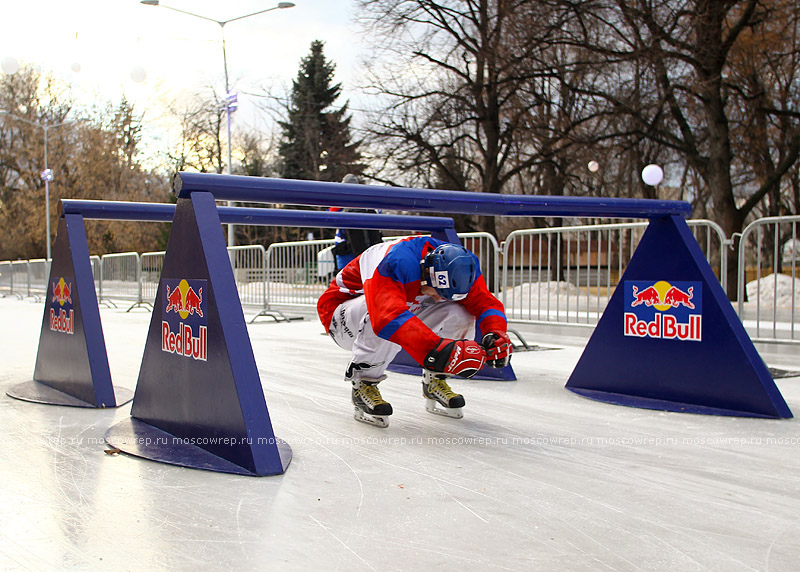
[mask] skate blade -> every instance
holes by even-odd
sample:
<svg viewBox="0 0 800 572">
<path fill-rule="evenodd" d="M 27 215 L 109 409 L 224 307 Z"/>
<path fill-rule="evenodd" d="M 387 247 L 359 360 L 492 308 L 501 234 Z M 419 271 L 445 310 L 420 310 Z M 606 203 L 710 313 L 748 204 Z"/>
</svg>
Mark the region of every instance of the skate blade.
<svg viewBox="0 0 800 572">
<path fill-rule="evenodd" d="M 463 419 L 463 407 L 457 408 L 445 408 L 437 401 L 426 398 L 426 402 L 425 406 L 427 411 L 434 414 L 456 419 Z"/>
<path fill-rule="evenodd" d="M 360 422 L 382 428 L 388 428 L 388 423 L 387 416 L 383 416 L 371 415 L 356 407 L 354 413 L 354 419 Z"/>
</svg>

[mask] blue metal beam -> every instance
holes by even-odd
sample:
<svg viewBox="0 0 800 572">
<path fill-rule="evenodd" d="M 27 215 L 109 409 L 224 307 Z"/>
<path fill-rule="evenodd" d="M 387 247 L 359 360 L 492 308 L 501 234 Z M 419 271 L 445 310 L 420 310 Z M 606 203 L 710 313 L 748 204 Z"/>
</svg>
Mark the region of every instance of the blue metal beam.
<svg viewBox="0 0 800 572">
<path fill-rule="evenodd" d="M 211 192 L 217 200 L 359 208 L 368 207 L 377 209 L 486 215 L 568 217 L 597 217 L 650 219 L 673 215 L 688 217 L 691 212 L 691 205 L 684 201 L 588 197 L 572 197 L 525 195 L 508 195 L 393 187 L 378 187 L 365 185 L 199 173 L 179 172 L 173 178 L 173 190 L 178 197 L 186 198 L 193 192 Z"/>
<path fill-rule="evenodd" d="M 221 222 L 247 225 L 286 226 L 304 226 L 318 228 L 350 228 L 434 232 L 454 228 L 454 220 L 448 217 L 414 216 L 282 209 L 235 207 L 217 207 Z M 141 221 L 150 222 L 171 222 L 176 208 L 175 204 L 64 199 L 62 199 L 62 214 L 81 214 L 84 219 Z"/>
</svg>

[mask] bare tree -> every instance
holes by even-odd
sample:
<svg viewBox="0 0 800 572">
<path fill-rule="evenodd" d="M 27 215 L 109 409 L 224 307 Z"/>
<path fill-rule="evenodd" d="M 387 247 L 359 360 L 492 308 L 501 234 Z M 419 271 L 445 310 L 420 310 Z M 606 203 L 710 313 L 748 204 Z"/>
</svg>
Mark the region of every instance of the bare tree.
<svg viewBox="0 0 800 572">
<path fill-rule="evenodd" d="M 773 65 L 779 60 L 784 64 L 797 58 L 797 49 L 781 34 L 765 35 L 766 23 L 791 6 L 789 2 L 759 0 L 601 1 L 563 2 L 583 24 L 584 33 L 575 41 L 610 60 L 603 68 L 617 67 L 627 74 L 645 78 L 648 87 L 643 106 L 633 105 L 643 100 L 629 82 L 594 92 L 620 115 L 627 115 L 635 133 L 664 148 L 670 149 L 699 177 L 713 204 L 714 217 L 730 237 L 742 231 L 746 218 L 797 162 L 800 145 L 797 114 L 790 111 L 779 97 L 773 101 L 765 88 L 776 85 L 769 77 L 769 52 L 775 54 Z M 744 128 L 754 134 L 760 129 L 763 135 L 754 150 L 746 140 L 737 138 Z M 768 137 L 766 130 L 780 116 L 784 122 L 781 137 Z M 737 264 L 730 264 L 728 280 L 731 296 L 735 295 Z M 746 168 L 754 168 L 752 158 L 757 156 L 761 175 L 758 179 L 747 175 Z M 746 65 L 749 54 L 758 65 Z"/>
<path fill-rule="evenodd" d="M 45 187 L 40 174 L 44 167 L 44 126 L 47 125 L 48 165 L 55 177 L 50 185 L 51 242 L 57 229 L 58 200 L 62 198 L 79 198 L 162 201 L 166 195 L 165 180 L 155 173 L 144 171 L 136 158 L 142 120 L 124 98 L 118 106 L 85 111 L 81 117 L 73 108 L 67 88 L 52 78 L 26 66 L 12 76 L 4 76 L 0 85 L 0 108 L 8 112 L 0 117 L 0 225 L 5 230 L 0 237 L 0 258 L 32 258 L 46 256 Z M 154 249 L 158 247 L 158 226 L 99 221 L 87 223 L 87 235 L 91 252 L 101 254 L 112 251 Z"/>
<path fill-rule="evenodd" d="M 215 91 L 211 88 L 208 96 L 197 95 L 181 109 L 173 108 L 170 112 L 179 119 L 181 132 L 177 148 L 170 152 L 170 160 L 174 162 L 177 171 L 194 170 L 203 173 L 223 173 L 226 165 L 224 135 L 226 127 L 226 110 Z"/>
<path fill-rule="evenodd" d="M 578 103 L 561 80 L 561 74 L 575 72 L 574 62 L 554 64 L 552 55 L 545 50 L 556 42 L 562 23 L 559 12 L 541 2 L 530 0 L 454 0 L 435 2 L 423 0 L 362 0 L 361 5 L 371 37 L 379 38 L 371 68 L 370 88 L 387 104 L 375 112 L 370 128 L 377 155 L 384 158 L 382 171 L 375 176 L 393 184 L 398 176 L 430 186 L 435 179 L 448 178 L 462 189 L 496 194 L 510 189 L 515 178 L 523 184 L 519 192 L 561 194 L 567 182 L 566 172 L 572 145 L 571 132 L 582 123 Z M 484 217 L 478 226 L 495 233 L 494 217 Z M 537 177 L 526 177 L 533 169 L 539 173 Z"/>
<path fill-rule="evenodd" d="M 731 50 L 731 72 L 728 79 L 735 103 L 732 107 L 732 131 L 735 143 L 734 163 L 741 185 L 751 191 L 742 208 L 768 216 L 777 216 L 799 212 L 793 184 L 797 171 L 797 156 L 800 143 L 800 60 L 800 5 L 782 0 L 764 1 L 764 15 L 753 27 L 743 31 L 741 40 Z M 778 256 L 777 267 L 781 266 L 782 248 L 776 248 L 791 238 L 792 229 L 786 227 L 784 236 L 779 236 L 780 226 L 776 225 L 768 229 L 764 246 L 765 260 L 772 262 L 775 252 Z M 787 172 L 784 168 L 794 159 L 794 163 Z"/>
</svg>

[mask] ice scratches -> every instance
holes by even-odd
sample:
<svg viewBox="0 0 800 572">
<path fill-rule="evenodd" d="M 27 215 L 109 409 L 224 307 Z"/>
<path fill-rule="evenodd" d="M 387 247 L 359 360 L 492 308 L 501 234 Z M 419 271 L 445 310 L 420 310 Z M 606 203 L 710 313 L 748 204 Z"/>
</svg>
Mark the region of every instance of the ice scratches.
<svg viewBox="0 0 800 572">
<path fill-rule="evenodd" d="M 373 462 L 379 462 L 390 467 L 392 467 L 440 482 L 476 495 L 481 496 L 501 504 L 516 508 L 518 504 L 506 501 L 475 489 L 464 486 L 440 477 L 435 476 L 429 473 L 414 469 L 408 466 L 402 466 L 388 461 L 379 457 L 369 455 L 362 453 L 357 453 Z"/>
<path fill-rule="evenodd" d="M 638 524 L 635 529 L 643 532 L 636 536 L 643 542 L 648 542 L 654 545 L 666 546 L 676 554 L 690 561 L 695 570 L 708 570 L 709 568 L 686 551 L 664 538 L 686 539 L 694 543 L 699 543 L 704 549 L 706 554 L 716 553 L 718 558 L 726 559 L 749 570 L 757 570 L 733 557 L 729 552 L 720 550 L 710 543 L 702 540 L 710 533 L 706 530 L 683 526 L 679 528 L 669 526 L 665 523 L 658 521 L 659 516 L 651 511 L 643 511 L 639 514 L 624 513 Z M 548 487 L 577 497 L 576 505 L 584 507 L 589 504 L 607 509 L 616 512 L 621 512 L 609 504 L 545 483 L 541 483 Z M 594 513 L 594 517 L 597 521 L 601 521 L 610 528 L 614 526 L 614 521 L 603 517 L 598 513 Z M 621 559 L 635 566 L 612 549 L 592 538 L 591 540 Z M 570 523 L 558 518 L 564 525 L 585 536 L 587 536 Z M 648 527 L 671 533 L 672 535 L 660 534 L 655 530 L 645 531 Z M 592 556 L 587 553 L 582 552 L 586 556 Z"/>
<path fill-rule="evenodd" d="M 245 499 L 243 496 L 238 502 L 235 514 L 236 524 L 236 532 L 238 543 L 239 549 L 243 556 L 248 557 L 248 552 L 245 548 L 245 541 L 242 529 L 240 517 L 241 510 Z"/>
<path fill-rule="evenodd" d="M 636 530 L 644 532 L 636 536 L 643 542 L 649 542 L 654 545 L 660 544 L 668 547 L 677 554 L 691 561 L 696 570 L 708 570 L 705 565 L 674 544 L 667 541 L 653 531 L 646 531 L 645 528 L 652 527 L 668 531 L 678 537 L 691 537 L 688 531 L 670 527 L 657 521 L 657 516 L 649 513 L 644 513 L 637 515 L 626 513 L 609 504 L 548 483 L 539 482 L 545 487 L 574 497 L 573 501 L 577 507 L 584 507 L 582 511 L 586 512 L 586 506 L 591 505 L 613 512 L 626 514 L 638 523 Z M 559 517 L 556 517 L 565 527 L 584 537 L 604 550 L 630 565 L 636 570 L 648 570 L 638 566 L 607 545 L 586 534 L 569 522 Z M 720 552 L 713 546 L 699 539 L 707 531 L 693 530 L 697 534 L 693 537 L 693 541 L 702 543 L 708 551 L 717 551 L 719 555 L 739 564 L 745 565 L 728 554 Z M 567 542 L 584 556 L 591 558 L 600 564 L 613 570 L 617 569 L 601 560 L 572 543 Z M 598 513 L 593 513 L 593 518 L 602 522 L 610 528 L 614 528 L 614 521 L 603 517 Z"/>
<path fill-rule="evenodd" d="M 337 536 L 327 527 L 314 517 L 309 514 L 309 518 L 312 520 L 326 532 L 334 539 L 338 542 L 347 550 L 351 553 L 368 567 L 375 572 L 379 571 L 356 552 L 346 543 Z"/>
<path fill-rule="evenodd" d="M 562 523 L 564 527 L 573 531 L 578 535 L 588 540 L 590 544 L 598 546 L 621 561 L 631 566 L 631 569 L 645 572 L 645 569 L 638 566 L 608 546 L 582 531 L 571 523 L 561 517 L 555 517 Z M 460 485 L 425 472 L 419 471 L 405 467 L 401 467 L 407 470 L 432 479 L 444 490 L 442 483 L 485 497 L 499 503 L 514 506 L 514 504 L 470 488 Z M 617 570 L 614 566 L 600 559 L 578 545 L 567 540 L 566 543 L 572 547 L 575 553 L 592 559 L 596 565 L 596 569 L 601 569 Z M 598 504 L 608 509 L 616 510 L 604 503 L 598 503 L 594 500 L 569 490 L 558 487 L 551 484 L 542 482 L 543 486 L 574 496 L 584 502 Z M 446 493 L 457 503 L 488 524 L 488 522 L 455 498 L 452 494 Z M 529 531 L 518 531 L 529 536 L 536 536 Z M 387 464 L 393 464 L 382 461 Z"/>
<path fill-rule="evenodd" d="M 486 519 L 470 508 L 467 505 L 460 501 L 448 491 L 444 488 L 439 480 L 434 479 L 438 487 L 449 497 L 458 504 L 477 518 L 483 522 L 488 524 L 489 520 Z"/>
<path fill-rule="evenodd" d="M 321 443 L 316 443 L 322 448 L 335 457 L 343 464 L 347 467 L 354 476 L 358 483 L 359 489 L 359 500 L 356 512 L 355 519 L 359 518 L 364 499 L 364 490 L 363 483 L 355 469 L 346 461 L 332 450 Z M 305 416 L 298 414 L 290 402 L 282 392 L 277 392 L 281 397 L 289 408 L 294 417 L 314 432 L 321 436 L 325 437 L 327 435 L 306 421 Z M 295 430 L 294 432 L 301 437 L 310 440 L 307 435 Z"/>
<path fill-rule="evenodd" d="M 434 481 L 439 488 L 444 494 L 463 508 L 477 518 L 483 522 L 488 524 L 489 520 L 485 518 L 473 510 L 465 504 L 456 498 L 455 496 L 442 486 L 441 479 L 435 477 L 427 472 L 427 467 L 426 472 L 422 473 L 429 478 Z"/>
<path fill-rule="evenodd" d="M 665 545 L 687 559 L 697 566 L 694 570 L 709 570 L 709 568 L 680 548 L 673 543 L 653 534 L 649 535 L 655 540 L 654 544 L 659 543 Z M 706 553 L 710 555 L 712 551 L 717 553 L 720 558 L 726 558 L 750 570 L 756 571 L 759 570 L 733 557 L 727 552 L 721 551 L 710 543 L 698 540 L 695 536 L 691 539 L 700 543 L 707 551 Z M 694 532 L 699 536 L 709 532 L 697 529 L 686 529 L 682 530 L 675 528 L 671 528 L 662 524 L 651 522 L 650 523 L 674 534 L 678 537 L 682 535 L 688 537 L 687 531 L 690 530 Z M 741 538 L 736 539 L 741 542 Z"/>
<path fill-rule="evenodd" d="M 723 535 L 719 532 L 683 524 L 679 527 L 669 525 L 658 512 L 640 507 L 636 514 L 627 515 L 638 523 L 637 530 L 641 530 L 645 526 L 653 527 L 660 529 L 649 535 L 653 540 L 653 544 L 663 544 L 694 563 L 701 569 L 709 569 L 686 551 L 675 545 L 676 542 L 685 540 L 693 548 L 717 562 L 724 559 L 749 570 L 759 570 L 735 557 L 727 550 L 722 550 L 716 545 L 706 540 L 713 535 L 731 537 L 738 546 L 743 542 L 754 542 L 755 538 L 746 538 L 740 535 Z M 684 469 L 675 466 L 676 475 L 680 470 L 680 476 L 673 479 L 666 479 L 661 475 L 651 475 L 641 472 L 637 473 L 636 478 L 641 486 L 648 487 L 653 490 L 665 490 L 668 485 L 676 483 L 671 487 L 677 497 L 699 498 L 690 485 L 701 483 L 696 479 L 689 481 L 691 475 Z M 712 485 L 708 485 L 702 497 L 703 509 L 695 509 L 720 514 L 728 514 L 731 508 L 730 504 L 717 501 L 711 498 L 714 490 Z M 748 509 L 767 513 L 766 509 L 753 506 Z M 664 537 L 673 538 L 672 542 L 667 541 Z M 670 534 L 660 534 L 661 530 Z"/>
<path fill-rule="evenodd" d="M 3 550 L 0 556 L 0 569 L 7 570 L 7 565 L 8 561 L 14 562 L 15 567 L 10 570 L 28 570 L 33 572 L 41 570 L 54 570 L 58 569 L 58 562 L 51 556 L 47 558 L 37 551 L 28 546 L 22 544 L 4 533 L 0 538 L 2 540 Z M 30 543 L 29 536 L 25 542 Z M 73 548 L 73 552 L 78 551 Z M 31 563 L 32 559 L 36 563 Z"/>
<path fill-rule="evenodd" d="M 800 519 L 796 519 L 790 523 L 784 528 L 780 532 L 769 545 L 767 552 L 765 556 L 765 565 L 764 572 L 769 572 L 770 566 L 770 560 L 773 550 L 775 546 L 782 537 L 786 536 L 787 532 L 788 532 L 800 522 Z"/>
<path fill-rule="evenodd" d="M 71 478 L 72 488 L 78 495 L 78 502 L 73 501 L 65 488 L 65 482 L 61 477 L 61 467 L 59 462 L 64 456 L 62 449 L 53 444 L 48 447 L 53 451 L 56 462 L 52 466 L 54 481 L 62 500 L 62 505 L 79 511 L 80 507 L 85 503 L 85 498 L 82 491 L 82 487 L 77 483 L 75 475 L 77 471 L 71 462 L 68 472 Z M 64 417 L 60 415 L 58 425 L 58 430 L 55 443 L 62 443 L 63 427 L 63 423 Z M 86 466 L 86 460 L 79 447 L 75 448 L 80 456 L 81 466 Z"/>
<path fill-rule="evenodd" d="M 410 546 L 416 552 L 425 552 L 437 557 L 446 557 L 452 565 L 456 561 L 460 561 L 472 565 L 480 565 L 482 569 L 497 569 L 512 572 L 529 572 L 530 568 L 514 568 L 500 564 L 496 561 L 479 560 L 474 553 L 465 555 L 463 550 L 450 552 L 443 547 L 430 548 L 430 544 L 420 544 L 408 541 L 406 538 L 401 541 L 395 540 L 388 536 L 383 536 L 380 541 L 385 545 L 391 545 L 399 548 L 402 550 L 408 550 Z M 331 530 L 311 515 L 308 516 L 332 537 L 344 546 L 347 550 L 355 555 L 371 569 L 377 570 L 370 565 L 351 548 L 334 534 Z M 435 567 L 432 563 L 430 567 Z"/>
<path fill-rule="evenodd" d="M 754 569 L 733 556 L 729 552 L 721 551 L 711 543 L 702 539 L 709 534 L 707 530 L 685 527 L 681 528 L 671 527 L 659 520 L 659 515 L 648 513 L 632 514 L 602 500 L 586 496 L 571 490 L 539 479 L 539 485 L 564 497 L 571 497 L 577 511 L 586 512 L 585 507 L 592 506 L 620 515 L 626 515 L 637 522 L 636 530 L 643 531 L 649 527 L 670 533 L 662 535 L 656 531 L 644 532 L 638 536 L 642 542 L 648 542 L 655 546 L 659 545 L 667 547 L 676 554 L 690 561 L 697 571 L 709 568 L 699 561 L 673 542 L 669 542 L 664 538 L 687 539 L 694 543 L 699 543 L 707 553 L 716 552 L 719 558 L 723 558 L 748 570 Z M 493 471 L 529 481 L 531 476 L 523 476 L 503 468 L 485 462 L 475 456 L 460 454 L 473 462 L 491 467 Z M 595 462 L 599 470 L 610 475 L 614 466 L 598 458 Z M 592 542 L 599 544 L 605 550 L 631 565 L 634 569 L 641 570 L 621 556 L 615 551 L 592 538 Z M 593 517 L 605 523 L 610 527 L 614 527 L 614 520 L 602 517 L 597 511 Z M 718 506 L 726 510 L 731 507 L 722 503 L 710 501 L 706 495 L 705 502 L 710 505 Z M 593 556 L 572 543 L 567 543 L 583 555 L 597 560 Z M 651 484 L 659 483 L 663 485 L 668 483 L 651 479 L 645 481 Z M 575 529 L 571 524 L 564 522 L 565 527 Z M 579 534 L 583 533 L 576 529 Z"/>
<path fill-rule="evenodd" d="M 597 540 L 584 532 L 565 519 L 557 516 L 557 520 L 561 522 L 566 528 L 572 530 L 578 535 L 588 540 L 591 544 L 595 544 L 631 566 L 635 570 L 646 572 L 647 569 L 639 567 L 633 562 L 627 559 L 604 543 Z M 590 558 L 599 565 L 610 570 L 617 570 L 617 568 L 607 563 L 580 547 L 574 543 L 567 540 L 566 542 L 582 555 Z"/>
<path fill-rule="evenodd" d="M 427 472 L 414 469 L 408 466 L 402 466 L 388 461 L 379 457 L 371 456 L 362 453 L 358 453 L 372 462 L 376 461 L 388 466 L 409 472 L 432 480 L 455 501 L 486 524 L 490 522 L 479 515 L 464 504 L 459 501 L 450 493 L 443 488 L 442 483 L 469 493 L 486 498 L 499 504 L 508 506 L 514 510 L 518 510 L 518 505 L 493 496 L 475 489 L 463 486 L 451 481 L 434 475 Z M 494 569 L 507 570 L 513 572 L 527 572 L 530 568 L 518 568 L 505 566 L 495 561 L 478 561 L 475 554 L 464 556 L 460 553 L 443 553 L 442 548 L 431 549 L 424 545 L 415 545 L 415 552 L 425 551 L 440 556 L 444 555 L 453 560 L 460 560 L 472 564 L 478 563 L 487 569 Z M 532 537 L 537 538 L 531 532 L 519 531 Z M 384 538 L 383 542 L 391 542 L 389 538 Z M 407 543 L 404 543 L 403 547 L 407 547 Z"/>
</svg>

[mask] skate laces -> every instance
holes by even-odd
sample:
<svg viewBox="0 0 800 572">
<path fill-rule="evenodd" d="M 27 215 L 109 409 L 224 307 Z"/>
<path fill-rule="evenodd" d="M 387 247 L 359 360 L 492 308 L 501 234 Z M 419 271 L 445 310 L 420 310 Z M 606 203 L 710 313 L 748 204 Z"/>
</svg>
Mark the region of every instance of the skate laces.
<svg viewBox="0 0 800 572">
<path fill-rule="evenodd" d="M 433 394 L 448 400 L 459 395 L 453 392 L 448 383 L 444 379 L 438 378 L 433 378 L 427 385 L 427 391 L 431 394 Z"/>
<path fill-rule="evenodd" d="M 362 382 L 356 392 L 364 399 L 370 402 L 374 405 L 378 405 L 383 403 L 387 403 L 382 397 L 377 385 L 364 383 Z"/>
</svg>

